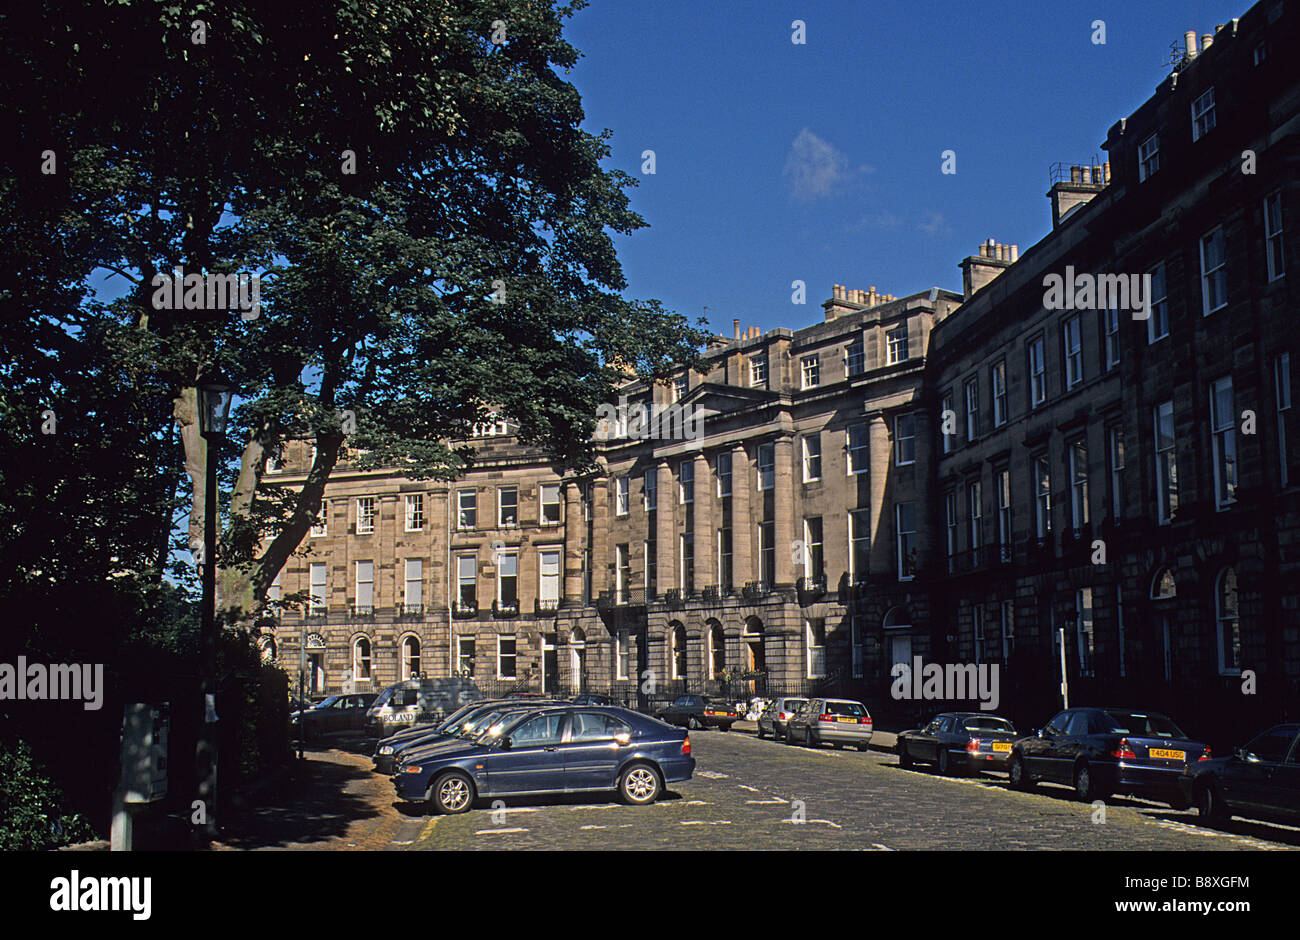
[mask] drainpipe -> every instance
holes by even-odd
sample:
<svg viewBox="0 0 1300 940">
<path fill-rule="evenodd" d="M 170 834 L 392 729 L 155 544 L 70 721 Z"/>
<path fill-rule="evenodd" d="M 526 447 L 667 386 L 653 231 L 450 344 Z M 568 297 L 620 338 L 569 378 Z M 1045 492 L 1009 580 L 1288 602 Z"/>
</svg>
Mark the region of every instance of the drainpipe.
<svg viewBox="0 0 1300 940">
<path fill-rule="evenodd" d="M 449 482 L 447 487 L 446 496 L 447 511 L 446 518 L 446 558 L 445 579 L 446 585 L 448 628 L 448 678 L 454 677 L 454 631 L 452 573 L 452 500 L 451 496 L 452 490 Z"/>
</svg>

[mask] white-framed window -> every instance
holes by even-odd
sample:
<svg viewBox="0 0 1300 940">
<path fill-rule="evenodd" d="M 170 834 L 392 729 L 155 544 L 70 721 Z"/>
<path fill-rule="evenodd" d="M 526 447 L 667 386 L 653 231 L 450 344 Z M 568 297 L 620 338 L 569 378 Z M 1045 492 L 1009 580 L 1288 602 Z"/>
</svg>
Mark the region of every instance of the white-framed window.
<svg viewBox="0 0 1300 940">
<path fill-rule="evenodd" d="M 758 445 L 756 452 L 756 464 L 758 487 L 760 491 L 772 490 L 774 486 L 774 445 L 770 443 Z"/>
<path fill-rule="evenodd" d="M 849 558 L 850 576 L 852 580 L 863 580 L 869 571 L 870 527 L 870 508 L 850 509 L 848 514 L 849 528 Z"/>
<path fill-rule="evenodd" d="M 402 644 L 401 670 L 400 677 L 403 681 L 419 676 L 421 671 L 421 663 L 420 659 L 421 647 L 419 638 L 415 636 L 408 636 L 403 639 Z"/>
<path fill-rule="evenodd" d="M 423 608 L 423 559 L 405 559 L 404 564 L 403 600 L 404 608 L 408 612 Z"/>
<path fill-rule="evenodd" d="M 846 374 L 851 377 L 862 374 L 865 369 L 864 343 L 862 339 L 858 338 L 849 343 L 846 347 L 845 352 Z"/>
<path fill-rule="evenodd" d="M 1015 641 L 1014 606 L 1014 600 L 1007 599 L 1000 602 L 1000 626 L 1002 646 L 1002 658 L 1004 663 L 1009 662 L 1014 651 Z"/>
<path fill-rule="evenodd" d="M 474 529 L 477 524 L 477 490 L 458 490 L 457 495 L 458 507 L 457 528 L 461 530 Z"/>
<path fill-rule="evenodd" d="M 821 516 L 804 518 L 804 558 L 805 576 L 811 579 L 822 579 L 825 574 L 825 563 L 823 533 L 823 521 Z"/>
<path fill-rule="evenodd" d="M 539 548 L 539 601 L 542 609 L 549 609 L 558 605 L 560 599 L 561 569 L 561 550 L 557 548 Z"/>
<path fill-rule="evenodd" d="M 775 564 L 776 550 L 774 520 L 765 520 L 758 523 L 759 533 L 759 545 L 760 551 L 759 568 L 760 582 L 765 585 L 773 585 L 775 578 Z"/>
<path fill-rule="evenodd" d="M 689 390 L 689 375 L 684 373 L 675 377 L 672 385 L 674 402 L 679 401 L 685 397 Z"/>
<path fill-rule="evenodd" d="M 956 448 L 956 424 L 955 411 L 953 407 L 953 396 L 951 392 L 947 392 L 941 397 L 940 410 L 940 432 L 942 453 L 946 455 L 953 453 Z M 949 426 L 948 416 L 954 417 L 951 423 L 953 430 L 950 434 L 947 430 Z"/>
<path fill-rule="evenodd" d="M 1107 430 L 1109 458 L 1111 520 L 1117 522 L 1124 517 L 1124 489 L 1123 480 L 1125 465 L 1123 427 L 1113 426 Z"/>
<path fill-rule="evenodd" d="M 477 560 L 475 555 L 469 554 L 457 555 L 457 569 L 458 591 L 457 602 L 460 609 L 466 611 L 472 611 L 477 609 Z"/>
<path fill-rule="evenodd" d="M 1150 297 L 1148 298 L 1149 316 L 1147 321 L 1148 343 L 1152 344 L 1169 335 L 1169 315 L 1165 265 L 1162 261 L 1148 272 L 1151 278 Z"/>
<path fill-rule="evenodd" d="M 616 478 L 616 503 L 615 508 L 616 516 L 626 516 L 629 514 L 630 492 L 630 478 L 627 476 L 621 476 Z"/>
<path fill-rule="evenodd" d="M 499 634 L 497 638 L 497 679 L 517 679 L 517 636 L 513 634 Z"/>
<path fill-rule="evenodd" d="M 475 676 L 476 652 L 476 642 L 474 636 L 458 636 L 457 641 L 457 671 L 459 675 L 470 677 Z"/>
<path fill-rule="evenodd" d="M 992 395 L 992 413 L 994 427 L 1000 427 L 1006 424 L 1008 419 L 1007 400 L 1006 364 L 1004 359 L 992 365 L 990 372 Z"/>
<path fill-rule="evenodd" d="M 858 615 L 849 615 L 850 628 L 851 672 L 852 678 L 862 678 L 864 663 L 864 642 L 862 626 L 862 617 Z"/>
<path fill-rule="evenodd" d="M 1237 458 L 1235 438 L 1234 399 L 1231 376 L 1212 382 L 1209 391 L 1216 508 L 1223 509 L 1234 501 L 1237 485 Z"/>
<path fill-rule="evenodd" d="M 911 502 L 895 503 L 896 527 L 896 558 L 899 581 L 908 581 L 914 577 L 915 569 L 916 523 L 915 505 Z"/>
<path fill-rule="evenodd" d="M 1162 524 L 1170 522 L 1178 504 L 1178 496 L 1175 431 L 1172 400 L 1158 404 L 1154 410 L 1154 427 L 1158 521 Z"/>
<path fill-rule="evenodd" d="M 968 442 L 972 442 L 978 439 L 980 430 L 979 417 L 979 398 L 978 377 L 973 377 L 965 382 L 964 389 L 966 425 L 966 437 Z"/>
<path fill-rule="evenodd" d="M 895 452 L 895 462 L 897 466 L 909 465 L 915 463 L 915 416 L 910 414 L 896 416 L 894 420 L 895 430 L 894 448 Z"/>
<path fill-rule="evenodd" d="M 362 635 L 353 642 L 353 674 L 354 680 L 367 680 L 371 679 L 372 649 L 370 639 Z"/>
<path fill-rule="evenodd" d="M 801 370 L 801 388 L 808 389 L 820 386 L 820 374 L 819 355 L 814 354 L 800 358 Z"/>
<path fill-rule="evenodd" d="M 1008 467 L 996 471 L 996 483 L 998 507 L 997 525 L 1001 561 L 1010 563 L 1012 556 L 1012 515 L 1010 489 L 1010 472 Z"/>
<path fill-rule="evenodd" d="M 970 481 L 967 488 L 968 504 L 968 540 L 969 548 L 973 551 L 979 549 L 982 545 L 982 489 L 980 480 Z"/>
<path fill-rule="evenodd" d="M 623 543 L 615 545 L 615 602 L 621 604 L 627 603 L 630 578 L 630 556 L 628 544 Z M 648 552 L 647 558 L 651 557 Z"/>
<path fill-rule="evenodd" d="M 1077 314 L 1066 319 L 1063 324 L 1062 329 L 1065 371 L 1066 377 L 1066 389 L 1072 389 L 1083 381 L 1084 373 L 1083 366 L 1081 317 Z"/>
<path fill-rule="evenodd" d="M 1070 477 L 1071 505 L 1071 521 L 1072 527 L 1077 535 L 1089 521 L 1088 462 L 1086 441 L 1080 439 L 1071 443 L 1068 448 L 1068 457 Z"/>
<path fill-rule="evenodd" d="M 680 461 L 678 468 L 679 505 L 691 504 L 694 500 L 694 462 L 693 457 Z"/>
<path fill-rule="evenodd" d="M 643 477 L 643 504 L 645 511 L 649 512 L 657 510 L 657 471 L 652 468 L 644 472 Z"/>
<path fill-rule="evenodd" d="M 1289 360 L 1289 353 L 1282 353 L 1276 358 L 1274 367 L 1277 408 L 1277 429 L 1279 460 L 1279 479 L 1282 487 L 1288 487 L 1290 467 L 1287 428 L 1292 397 L 1292 390 Z"/>
<path fill-rule="evenodd" d="M 678 540 L 679 544 L 678 587 L 684 595 L 694 590 L 694 542 L 693 533 L 688 532 L 680 535 Z"/>
<path fill-rule="evenodd" d="M 309 533 L 313 537 L 325 537 L 328 533 L 329 500 L 322 500 L 317 520 L 312 526 Z"/>
<path fill-rule="evenodd" d="M 814 433 L 802 437 L 803 463 L 803 482 L 809 482 L 820 480 L 822 476 L 822 463 L 821 442 L 820 433 Z"/>
<path fill-rule="evenodd" d="M 805 636 L 807 671 L 806 678 L 812 679 L 825 677 L 826 648 L 825 620 L 820 618 L 805 620 Z"/>
<path fill-rule="evenodd" d="M 409 532 L 423 530 L 425 525 L 424 506 L 424 494 L 406 494 L 405 499 L 405 530 Z"/>
<path fill-rule="evenodd" d="M 1283 277 L 1285 272 L 1282 203 L 1282 195 L 1279 191 L 1266 196 L 1263 202 L 1263 212 L 1265 239 L 1265 250 L 1268 280 L 1272 281 Z"/>
<path fill-rule="evenodd" d="M 518 609 L 518 552 L 512 551 L 499 553 L 497 569 L 497 603 L 499 609 L 505 611 Z"/>
<path fill-rule="evenodd" d="M 1219 674 L 1224 675 L 1240 675 L 1242 660 L 1240 623 L 1238 608 L 1237 576 L 1234 568 L 1228 567 L 1221 572 L 1216 580 L 1216 613 Z"/>
<path fill-rule="evenodd" d="M 374 497 L 359 497 L 356 501 L 356 534 L 369 534 L 374 532 L 376 512 Z"/>
<path fill-rule="evenodd" d="M 643 540 L 643 584 L 648 592 L 656 586 L 657 562 L 655 555 L 657 545 L 653 540 Z"/>
<path fill-rule="evenodd" d="M 327 609 L 328 600 L 327 589 L 327 563 L 310 563 L 309 576 L 310 593 L 309 606 L 310 613 L 314 615 L 324 614 Z"/>
<path fill-rule="evenodd" d="M 766 352 L 749 356 L 750 380 L 750 386 L 756 388 L 766 388 L 768 383 L 768 358 Z"/>
<path fill-rule="evenodd" d="M 1091 587 L 1084 587 L 1076 590 L 1075 604 L 1077 641 L 1079 664 L 1079 676 L 1090 677 L 1094 675 L 1094 651 L 1093 592 Z"/>
<path fill-rule="evenodd" d="M 715 470 L 717 490 L 717 494 L 720 499 L 732 496 L 732 452 L 721 452 L 716 457 Z"/>
<path fill-rule="evenodd" d="M 1104 366 L 1106 371 L 1110 371 L 1118 366 L 1120 362 L 1120 350 L 1119 335 L 1120 315 L 1117 307 L 1109 307 L 1102 311 L 1104 334 Z"/>
<path fill-rule="evenodd" d="M 868 429 L 865 424 L 850 425 L 846 430 L 846 448 L 848 456 L 847 464 L 848 474 L 859 474 L 869 471 L 869 442 Z"/>
<path fill-rule="evenodd" d="M 630 667 L 630 655 L 631 637 L 629 632 L 624 630 L 615 633 L 615 680 L 624 681 L 629 679 Z"/>
<path fill-rule="evenodd" d="M 1140 143 L 1137 152 L 1139 182 L 1143 182 L 1156 172 L 1159 168 L 1159 143 L 1158 134 L 1152 134 Z"/>
<path fill-rule="evenodd" d="M 356 561 L 355 566 L 355 607 L 357 613 L 369 613 L 374 611 L 374 561 Z"/>
<path fill-rule="evenodd" d="M 518 488 L 514 486 L 502 486 L 497 489 L 498 501 L 498 527 L 513 527 L 519 525 L 518 506 Z"/>
<path fill-rule="evenodd" d="M 981 663 L 984 652 L 985 642 L 985 612 L 983 604 L 975 601 L 972 606 L 973 657 L 973 662 L 977 665 Z"/>
<path fill-rule="evenodd" d="M 540 509 L 540 524 L 544 526 L 559 525 L 561 521 L 561 500 L 560 483 L 549 483 L 539 485 Z"/>
<path fill-rule="evenodd" d="M 1051 493 L 1050 470 L 1047 458 L 1045 455 L 1034 458 L 1035 490 L 1035 529 L 1037 538 L 1044 539 L 1050 535 L 1051 529 L 1051 521 L 1052 498 Z"/>
<path fill-rule="evenodd" d="M 480 438 L 499 436 L 507 436 L 510 432 L 509 422 L 495 413 L 489 413 L 485 421 L 474 425 L 471 432 L 473 437 Z"/>
<path fill-rule="evenodd" d="M 1227 286 L 1226 253 L 1223 228 L 1219 226 L 1201 238 L 1199 243 L 1200 253 L 1203 315 L 1207 315 L 1227 305 Z"/>
<path fill-rule="evenodd" d="M 955 490 L 950 490 L 945 495 L 945 517 L 946 551 L 948 559 L 948 569 L 950 573 L 956 571 L 956 559 L 959 549 L 959 534 L 958 505 L 957 494 Z"/>
<path fill-rule="evenodd" d="M 1214 87 L 1213 85 L 1191 103 L 1192 138 L 1195 143 L 1216 126 Z"/>
<path fill-rule="evenodd" d="M 1029 377 L 1030 407 L 1034 408 L 1043 403 L 1047 396 L 1044 338 L 1040 335 L 1030 340 L 1027 345 L 1027 353 Z"/>
<path fill-rule="evenodd" d="M 891 365 L 905 361 L 909 359 L 908 332 L 906 323 L 886 331 L 887 351 L 887 364 Z"/>
</svg>

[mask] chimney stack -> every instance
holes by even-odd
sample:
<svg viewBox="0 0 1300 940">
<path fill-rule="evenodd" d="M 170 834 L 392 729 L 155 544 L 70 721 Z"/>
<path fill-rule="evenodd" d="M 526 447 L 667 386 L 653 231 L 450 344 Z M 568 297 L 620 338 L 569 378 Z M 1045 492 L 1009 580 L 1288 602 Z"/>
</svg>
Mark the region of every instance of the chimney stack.
<svg viewBox="0 0 1300 940">
<path fill-rule="evenodd" d="M 990 238 L 979 245 L 978 254 L 968 257 L 959 264 L 963 274 L 963 289 L 964 299 L 968 299 L 976 292 L 995 278 L 1018 258 L 1018 247 L 997 243 L 995 239 Z M 887 299 L 892 300 L 891 294 Z"/>
<path fill-rule="evenodd" d="M 1202 52 L 1208 50 L 1213 43 L 1213 36 L 1209 33 L 1204 33 L 1201 37 L 1201 48 Z"/>
<path fill-rule="evenodd" d="M 1184 33 L 1185 49 L 1185 56 L 1189 59 L 1193 59 L 1198 55 L 1197 44 L 1197 35 L 1195 30 L 1189 30 Z"/>
</svg>

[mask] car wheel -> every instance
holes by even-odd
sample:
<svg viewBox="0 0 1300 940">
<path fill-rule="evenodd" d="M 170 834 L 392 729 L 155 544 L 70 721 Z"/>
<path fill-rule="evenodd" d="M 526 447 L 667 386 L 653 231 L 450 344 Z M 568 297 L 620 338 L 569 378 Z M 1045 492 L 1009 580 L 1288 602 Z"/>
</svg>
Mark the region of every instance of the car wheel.
<svg viewBox="0 0 1300 940">
<path fill-rule="evenodd" d="M 1008 772 L 1010 786 L 1015 789 L 1025 791 L 1033 789 L 1034 782 L 1024 764 L 1023 758 L 1019 755 L 1013 755 Z"/>
<path fill-rule="evenodd" d="M 762 739 L 766 736 L 761 724 L 757 727 L 756 736 L 760 739 Z"/>
<path fill-rule="evenodd" d="M 899 758 L 899 766 L 904 769 L 910 769 L 914 764 L 905 744 L 899 744 L 898 748 Z"/>
<path fill-rule="evenodd" d="M 720 724 L 718 727 L 720 731 L 724 732 L 728 732 L 731 728 L 731 724 Z"/>
<path fill-rule="evenodd" d="M 440 775 L 429 789 L 429 799 L 435 809 L 442 814 L 457 814 L 466 812 L 471 808 L 475 796 L 473 782 L 465 773 L 457 771 L 451 771 Z"/>
<path fill-rule="evenodd" d="M 870 748 L 870 744 L 864 743 L 857 745 L 858 752 L 867 752 Z"/>
<path fill-rule="evenodd" d="M 1199 788 L 1196 797 L 1196 805 L 1198 816 L 1207 823 L 1218 824 L 1226 823 L 1230 816 L 1220 794 L 1212 783 L 1207 783 Z"/>
<path fill-rule="evenodd" d="M 951 772 L 949 751 L 946 748 L 940 747 L 937 752 L 936 768 L 938 773 L 943 776 L 948 776 Z"/>
<path fill-rule="evenodd" d="M 1077 799 L 1082 802 L 1092 802 L 1099 795 L 1088 764 L 1084 762 L 1079 764 L 1075 769 L 1074 776 L 1074 788 Z"/>
<path fill-rule="evenodd" d="M 844 748 L 844 744 L 840 742 L 832 742 L 833 749 L 840 750 Z"/>
<path fill-rule="evenodd" d="M 806 746 L 815 748 L 820 747 L 820 742 L 815 739 L 811 729 L 806 729 L 805 744 Z"/>
<path fill-rule="evenodd" d="M 633 805 L 646 805 L 654 802 L 663 788 L 659 775 L 654 768 L 646 764 L 634 764 L 623 771 L 619 780 L 619 793 L 624 802 Z"/>
<path fill-rule="evenodd" d="M 789 728 L 787 727 L 783 733 L 782 738 L 783 743 L 787 745 L 793 745 L 793 739 Z"/>
</svg>

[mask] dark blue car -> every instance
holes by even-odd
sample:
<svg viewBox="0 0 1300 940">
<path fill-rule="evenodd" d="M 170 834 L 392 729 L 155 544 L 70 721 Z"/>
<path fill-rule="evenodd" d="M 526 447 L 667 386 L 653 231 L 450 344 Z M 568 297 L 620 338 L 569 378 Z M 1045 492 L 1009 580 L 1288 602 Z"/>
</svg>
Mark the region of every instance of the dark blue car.
<svg viewBox="0 0 1300 940">
<path fill-rule="evenodd" d="M 534 707 L 532 702 L 525 706 L 516 699 L 474 702 L 459 709 L 441 723 L 430 725 L 420 725 L 400 731 L 378 742 L 374 757 L 376 772 L 386 775 L 392 775 L 405 754 L 430 745 L 446 743 L 455 738 L 475 738 L 506 711 Z M 557 701 L 542 701 L 535 705 L 563 704 Z"/>
<path fill-rule="evenodd" d="M 657 800 L 667 783 L 689 780 L 695 766 L 688 733 L 624 708 L 559 706 L 512 714 L 463 747 L 443 745 L 410 752 L 392 779 L 399 799 L 426 802 L 439 813 L 465 813 L 479 797 L 489 797 L 606 791 L 616 791 L 625 802 L 642 806 Z"/>
</svg>

